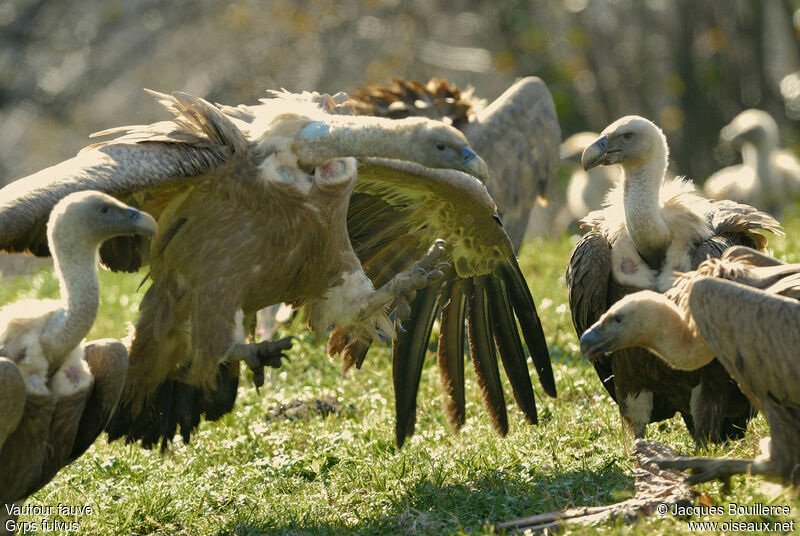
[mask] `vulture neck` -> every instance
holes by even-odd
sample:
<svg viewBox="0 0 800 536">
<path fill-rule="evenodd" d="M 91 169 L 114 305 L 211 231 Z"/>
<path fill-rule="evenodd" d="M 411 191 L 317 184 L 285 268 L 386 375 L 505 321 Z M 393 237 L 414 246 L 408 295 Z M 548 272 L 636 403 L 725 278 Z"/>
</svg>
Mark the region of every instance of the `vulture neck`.
<svg viewBox="0 0 800 536">
<path fill-rule="evenodd" d="M 345 156 L 360 157 L 382 157 L 401 160 L 414 160 L 415 155 L 409 154 L 405 147 L 414 147 L 412 141 L 418 123 L 404 122 L 392 120 L 381 121 L 381 118 L 370 118 L 370 122 L 366 123 L 356 118 L 354 120 L 338 122 L 332 125 L 317 123 L 313 123 L 303 128 L 295 144 L 294 150 L 298 157 L 298 163 L 304 168 L 314 168 L 328 160 Z M 400 143 L 403 138 L 409 139 L 409 143 Z M 320 129 L 312 128 L 318 124 Z M 387 121 L 393 122 L 384 124 Z"/>
<path fill-rule="evenodd" d="M 625 166 L 624 171 L 624 203 L 626 227 L 639 253 L 651 268 L 659 268 L 662 263 L 671 238 L 669 228 L 661 215 L 660 206 L 660 191 L 666 167 L 666 152 L 662 150 L 661 154 L 642 162 Z"/>
<path fill-rule="evenodd" d="M 642 313 L 647 325 L 641 332 L 650 334 L 642 345 L 660 356 L 670 367 L 680 370 L 694 370 L 707 364 L 714 358 L 714 354 L 699 332 L 691 316 L 680 308 L 670 300 L 662 296 L 658 296 L 659 299 L 648 302 Z"/>
<path fill-rule="evenodd" d="M 770 201 L 778 205 L 783 204 L 784 200 L 778 198 L 782 195 L 777 175 L 771 164 L 771 156 L 776 147 L 768 141 L 764 141 L 756 145 L 748 143 L 742 147 L 742 160 L 744 165 L 749 167 L 754 170 L 761 183 L 765 196 Z"/>
<path fill-rule="evenodd" d="M 52 235 L 51 245 L 54 262 L 54 268 L 59 280 L 61 293 L 62 309 L 55 312 L 48 322 L 41 336 L 41 341 L 46 354 L 50 356 L 60 356 L 77 347 L 93 325 L 99 306 L 99 291 L 96 262 L 97 244 L 90 244 L 83 238 L 70 236 L 78 233 L 58 228 Z"/>
</svg>

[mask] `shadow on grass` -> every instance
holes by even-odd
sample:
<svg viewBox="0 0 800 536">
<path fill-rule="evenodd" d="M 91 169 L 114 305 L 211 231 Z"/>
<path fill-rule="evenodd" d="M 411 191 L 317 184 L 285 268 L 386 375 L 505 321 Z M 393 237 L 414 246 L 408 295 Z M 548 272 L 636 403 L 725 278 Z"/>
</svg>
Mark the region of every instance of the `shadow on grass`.
<svg viewBox="0 0 800 536">
<path fill-rule="evenodd" d="M 338 520 L 328 523 L 318 518 L 270 518 L 272 514 L 264 512 L 267 519 L 231 520 L 230 524 L 218 531 L 216 535 L 252 536 L 266 534 L 298 535 L 375 534 L 444 534 L 463 532 L 490 532 L 490 527 L 504 521 L 575 506 L 599 506 L 619 501 L 621 495 L 633 496 L 633 475 L 626 475 L 615 463 L 597 470 L 585 469 L 560 473 L 551 478 L 526 479 L 523 468 L 512 473 L 497 471 L 485 475 L 473 482 L 440 485 L 429 478 L 412 485 L 384 510 L 385 514 L 374 517 L 366 517 L 353 524 L 346 524 Z M 352 512 L 357 519 L 358 512 Z"/>
</svg>

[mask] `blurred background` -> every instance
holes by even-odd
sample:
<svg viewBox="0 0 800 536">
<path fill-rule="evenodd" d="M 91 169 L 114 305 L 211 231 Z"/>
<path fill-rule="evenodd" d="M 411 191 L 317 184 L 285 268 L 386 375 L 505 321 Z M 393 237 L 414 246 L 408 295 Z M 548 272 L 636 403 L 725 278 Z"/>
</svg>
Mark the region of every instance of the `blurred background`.
<svg viewBox="0 0 800 536">
<path fill-rule="evenodd" d="M 254 103 L 269 89 L 346 91 L 367 81 L 386 82 L 391 75 L 422 80 L 442 75 L 459 86 L 474 86 L 477 95 L 492 100 L 520 76 L 537 75 L 550 86 L 565 137 L 580 130 L 600 130 L 619 116 L 639 113 L 663 126 L 671 146 L 671 171 L 702 181 L 712 172 L 737 160 L 734 150 L 718 148 L 719 129 L 744 108 L 757 107 L 772 113 L 779 125 L 784 145 L 800 145 L 800 42 L 800 0 L 635 0 L 463 1 L 456 4 L 445 0 L 245 0 L 230 2 L 215 0 L 4 0 L 0 5 L 0 185 L 74 155 L 87 141 L 90 133 L 114 126 L 151 122 L 167 116 L 141 88 L 164 91 L 183 90 L 225 104 Z"/>
</svg>

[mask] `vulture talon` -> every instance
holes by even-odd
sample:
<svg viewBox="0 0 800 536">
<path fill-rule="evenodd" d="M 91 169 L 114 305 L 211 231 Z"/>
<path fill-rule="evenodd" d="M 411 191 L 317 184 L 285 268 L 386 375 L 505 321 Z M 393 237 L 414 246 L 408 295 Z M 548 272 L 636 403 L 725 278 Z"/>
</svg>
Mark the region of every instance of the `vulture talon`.
<svg viewBox="0 0 800 536">
<path fill-rule="evenodd" d="M 237 344 L 233 348 L 228 359 L 230 361 L 240 360 L 245 362 L 250 369 L 256 374 L 263 376 L 263 367 L 268 366 L 274 368 L 281 368 L 283 359 L 289 358 L 282 352 L 291 348 L 294 337 L 290 336 L 280 339 L 248 344 Z"/>
</svg>

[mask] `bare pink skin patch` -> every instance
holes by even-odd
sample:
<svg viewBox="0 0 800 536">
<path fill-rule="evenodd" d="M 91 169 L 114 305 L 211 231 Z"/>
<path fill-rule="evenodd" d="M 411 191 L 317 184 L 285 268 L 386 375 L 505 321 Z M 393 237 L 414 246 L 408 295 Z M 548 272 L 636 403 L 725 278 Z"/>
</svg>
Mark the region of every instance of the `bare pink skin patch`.
<svg viewBox="0 0 800 536">
<path fill-rule="evenodd" d="M 65 376 L 71 384 L 75 387 L 77 387 L 79 383 L 81 378 L 80 373 L 76 367 L 69 367 L 65 372 Z"/>
<path fill-rule="evenodd" d="M 624 258 L 621 263 L 621 270 L 624 274 L 631 275 L 637 272 L 638 268 L 636 264 L 632 259 L 628 258 Z"/>
</svg>

